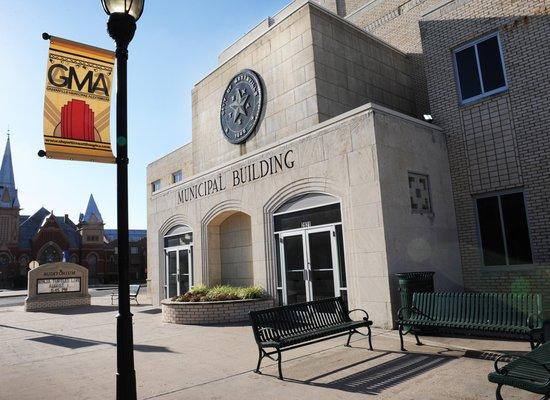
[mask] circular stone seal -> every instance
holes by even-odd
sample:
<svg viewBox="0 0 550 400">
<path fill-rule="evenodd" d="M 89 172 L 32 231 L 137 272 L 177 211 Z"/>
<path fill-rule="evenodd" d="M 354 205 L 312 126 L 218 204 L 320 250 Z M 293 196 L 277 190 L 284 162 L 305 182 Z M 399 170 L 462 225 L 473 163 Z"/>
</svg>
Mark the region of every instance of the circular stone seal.
<svg viewBox="0 0 550 400">
<path fill-rule="evenodd" d="M 222 98 L 220 114 L 220 119 L 222 131 L 226 139 L 233 144 L 238 144 L 244 142 L 253 133 L 257 126 L 262 109 L 263 101 L 263 92 L 260 79 L 258 74 L 251 70 L 246 69 L 241 71 L 232 78 L 225 91 Z"/>
</svg>

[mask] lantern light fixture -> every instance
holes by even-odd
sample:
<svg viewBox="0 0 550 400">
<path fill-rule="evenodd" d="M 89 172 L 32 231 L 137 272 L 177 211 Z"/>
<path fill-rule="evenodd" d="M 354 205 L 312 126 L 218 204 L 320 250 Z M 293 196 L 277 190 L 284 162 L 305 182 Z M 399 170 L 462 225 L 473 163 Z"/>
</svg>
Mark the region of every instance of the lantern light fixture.
<svg viewBox="0 0 550 400">
<path fill-rule="evenodd" d="M 101 0 L 102 5 L 105 11 L 108 15 L 117 14 L 127 14 L 133 17 L 136 21 L 140 18 L 144 8 L 144 0 Z"/>
</svg>

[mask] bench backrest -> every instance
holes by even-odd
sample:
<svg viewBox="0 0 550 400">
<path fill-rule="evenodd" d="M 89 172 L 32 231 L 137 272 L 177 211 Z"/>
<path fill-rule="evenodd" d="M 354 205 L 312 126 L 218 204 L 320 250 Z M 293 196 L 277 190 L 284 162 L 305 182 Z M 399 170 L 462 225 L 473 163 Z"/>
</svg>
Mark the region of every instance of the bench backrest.
<svg viewBox="0 0 550 400">
<path fill-rule="evenodd" d="M 541 294 L 492 293 L 436 292 L 434 293 L 414 293 L 412 303 L 423 315 L 412 313 L 411 319 L 422 320 L 434 319 L 445 322 L 467 323 L 521 327 L 528 327 L 528 316 L 536 317 L 543 312 Z M 539 319 L 535 318 L 536 327 L 540 327 L 543 322 Z"/>
<path fill-rule="evenodd" d="M 129 292 L 130 296 L 137 296 L 139 292 L 141 285 L 139 284 L 131 284 L 129 288 Z"/>
<path fill-rule="evenodd" d="M 298 334 L 312 332 L 324 327 L 328 327 L 350 321 L 347 306 L 341 297 L 326 299 L 272 308 L 264 310 L 250 312 L 250 316 L 255 337 L 257 341 L 262 342 L 276 339 L 278 334 L 282 338 Z M 271 329 L 261 329 L 263 328 L 274 328 L 277 332 L 277 334 Z"/>
</svg>

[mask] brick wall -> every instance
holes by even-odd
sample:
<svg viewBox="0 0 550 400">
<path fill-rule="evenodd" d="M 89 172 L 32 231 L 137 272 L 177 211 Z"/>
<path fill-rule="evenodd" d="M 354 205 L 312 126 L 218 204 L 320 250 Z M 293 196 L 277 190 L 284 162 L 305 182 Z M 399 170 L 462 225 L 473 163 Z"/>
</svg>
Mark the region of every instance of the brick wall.
<svg viewBox="0 0 550 400">
<path fill-rule="evenodd" d="M 549 10 L 550 1 L 472 0 L 452 3 L 427 15 L 420 23 L 431 107 L 436 123 L 444 128 L 447 136 L 466 290 L 509 291 L 525 289 L 544 293 L 546 309 L 550 308 L 550 243 L 548 239 L 550 232 L 549 212 L 550 176 L 548 171 L 550 148 L 549 136 L 550 118 L 546 110 L 550 109 L 550 75 L 547 66 L 550 61 L 550 48 L 539 39 L 550 37 Z M 505 190 L 512 188 L 524 188 L 534 262 L 534 266 L 502 267 L 483 267 L 480 253 L 473 195 Z M 468 105 L 459 104 L 453 69 L 452 49 L 470 40 L 496 31 L 499 32 L 504 57 L 509 89 L 505 92 Z"/>
<path fill-rule="evenodd" d="M 175 302 L 168 300 L 162 300 L 162 321 L 170 323 L 195 325 L 210 324 L 223 324 L 249 321 L 249 312 L 261 310 L 273 307 L 273 299 L 254 299 L 252 300 L 222 301 L 218 302 Z"/>
<path fill-rule="evenodd" d="M 465 285 L 465 290 L 496 291 L 526 290 L 543 293 L 547 310 L 550 309 L 550 224 L 548 216 L 550 212 L 549 134 L 550 128 L 550 75 L 547 65 L 550 61 L 550 48 L 543 39 L 550 36 L 550 0 L 448 0 L 346 0 L 345 5 L 346 19 L 406 53 L 415 67 L 413 77 L 417 86 L 416 102 L 420 112 L 429 110 L 437 124 L 446 131 Z M 483 268 L 481 257 L 474 203 L 475 195 L 518 188 L 524 189 L 534 263 L 530 266 Z M 453 67 L 452 49 L 471 40 L 496 31 L 500 34 L 509 88 L 505 92 L 468 105 L 460 106 Z"/>
<path fill-rule="evenodd" d="M 77 295 L 51 294 L 49 295 L 43 295 L 44 298 L 26 299 L 25 304 L 25 311 L 43 311 L 84 306 L 90 306 L 91 298 L 89 294 L 83 295 Z"/>
</svg>

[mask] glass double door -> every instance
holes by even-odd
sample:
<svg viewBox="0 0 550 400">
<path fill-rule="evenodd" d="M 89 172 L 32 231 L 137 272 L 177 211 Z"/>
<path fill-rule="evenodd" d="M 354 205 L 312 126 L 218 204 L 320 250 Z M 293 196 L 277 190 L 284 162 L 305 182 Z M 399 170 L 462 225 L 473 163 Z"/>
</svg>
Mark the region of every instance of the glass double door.
<svg viewBox="0 0 550 400">
<path fill-rule="evenodd" d="M 166 249 L 165 254 L 166 252 L 166 298 L 170 298 L 176 296 L 181 295 L 188 291 L 192 283 L 192 250 L 191 246 L 184 246 L 171 249 Z"/>
<path fill-rule="evenodd" d="M 283 300 L 285 304 L 290 304 L 338 296 L 340 286 L 339 282 L 336 231 L 334 226 L 328 227 L 304 229 L 296 231 L 281 233 L 279 243 L 280 249 L 280 259 L 283 284 Z"/>
</svg>

